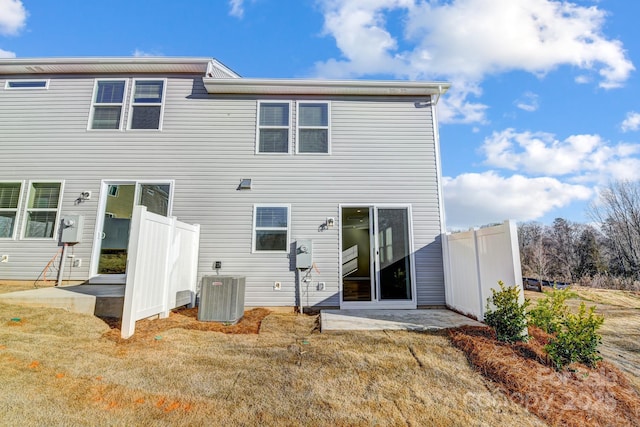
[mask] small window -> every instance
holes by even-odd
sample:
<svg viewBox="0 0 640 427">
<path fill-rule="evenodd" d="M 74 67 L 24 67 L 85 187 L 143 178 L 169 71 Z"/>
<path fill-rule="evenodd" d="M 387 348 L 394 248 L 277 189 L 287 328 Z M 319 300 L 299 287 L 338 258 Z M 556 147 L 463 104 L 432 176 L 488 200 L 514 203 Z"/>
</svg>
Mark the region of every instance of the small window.
<svg viewBox="0 0 640 427">
<path fill-rule="evenodd" d="M 5 238 L 14 238 L 15 236 L 16 224 L 22 184 L 19 182 L 0 182 L 0 239 Z"/>
<path fill-rule="evenodd" d="M 287 252 L 289 243 L 289 206 L 255 206 L 254 215 L 254 251 L 268 251 Z"/>
<path fill-rule="evenodd" d="M 49 80 L 8 80 L 5 85 L 5 89 L 48 89 Z"/>
<path fill-rule="evenodd" d="M 146 129 L 157 130 L 161 129 L 162 115 L 163 97 L 165 82 L 162 80 L 136 80 L 134 83 L 134 88 L 132 96 L 130 120 L 129 129 Z"/>
<path fill-rule="evenodd" d="M 28 202 L 26 210 L 24 238 L 53 238 L 57 223 L 61 192 L 61 183 L 57 182 L 48 182 L 44 183 L 31 183 L 29 190 Z"/>
<path fill-rule="evenodd" d="M 107 195 L 113 197 L 118 197 L 119 191 L 119 186 L 117 185 L 109 185 L 108 188 Z"/>
<path fill-rule="evenodd" d="M 121 129 L 121 124 L 123 108 L 123 103 L 126 84 L 125 80 L 97 80 L 95 86 L 90 124 L 90 129 L 106 129 L 117 130 Z"/>
<path fill-rule="evenodd" d="M 297 153 L 329 153 L 329 104 L 326 102 L 301 102 L 298 104 L 297 147 Z"/>
<path fill-rule="evenodd" d="M 257 153 L 288 153 L 290 144 L 290 104 L 287 102 L 259 102 L 258 127 L 258 140 Z"/>
</svg>

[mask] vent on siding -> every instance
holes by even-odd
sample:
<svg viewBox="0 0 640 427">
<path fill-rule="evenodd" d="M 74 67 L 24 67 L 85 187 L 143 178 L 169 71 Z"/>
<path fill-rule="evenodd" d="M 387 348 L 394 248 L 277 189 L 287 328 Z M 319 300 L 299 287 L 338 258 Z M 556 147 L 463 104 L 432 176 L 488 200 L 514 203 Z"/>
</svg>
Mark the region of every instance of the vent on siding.
<svg viewBox="0 0 640 427">
<path fill-rule="evenodd" d="M 244 311 L 245 283 L 245 277 L 219 276 L 204 276 L 202 280 L 202 285 L 198 310 L 198 320 L 203 321 L 215 321 L 232 323 L 236 323 L 242 318 Z"/>
</svg>

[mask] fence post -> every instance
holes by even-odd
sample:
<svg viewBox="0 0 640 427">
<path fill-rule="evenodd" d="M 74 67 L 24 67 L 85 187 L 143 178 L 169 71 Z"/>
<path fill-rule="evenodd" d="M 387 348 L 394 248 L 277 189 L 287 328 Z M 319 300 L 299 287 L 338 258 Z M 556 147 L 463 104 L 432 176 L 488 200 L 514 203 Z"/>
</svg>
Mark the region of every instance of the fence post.
<svg viewBox="0 0 640 427">
<path fill-rule="evenodd" d="M 125 339 L 130 337 L 134 334 L 137 308 L 135 305 L 135 289 L 138 279 L 136 276 L 139 244 L 140 239 L 141 227 L 146 210 L 146 206 L 135 206 L 132 214 L 132 218 L 130 228 L 130 234 L 127 252 L 126 278 L 125 293 L 121 326 L 121 337 Z"/>
</svg>

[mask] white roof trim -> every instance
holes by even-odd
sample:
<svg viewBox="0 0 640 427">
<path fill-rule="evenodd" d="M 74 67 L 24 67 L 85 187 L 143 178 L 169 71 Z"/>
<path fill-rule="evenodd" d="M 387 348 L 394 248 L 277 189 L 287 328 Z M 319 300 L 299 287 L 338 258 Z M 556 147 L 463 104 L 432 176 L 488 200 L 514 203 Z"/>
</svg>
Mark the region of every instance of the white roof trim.
<svg viewBox="0 0 640 427">
<path fill-rule="evenodd" d="M 207 58 L 173 57 L 104 57 L 102 58 L 24 58 L 0 59 L 0 75 L 67 74 L 135 73 L 196 73 L 204 75 L 221 76 L 231 79 L 240 78 L 237 74 L 215 59 Z"/>
<path fill-rule="evenodd" d="M 418 96 L 442 94 L 449 89 L 450 84 L 445 82 L 402 81 L 398 80 L 383 81 L 379 80 L 317 80 L 295 79 L 253 79 L 249 78 L 233 79 L 217 79 L 204 77 L 203 82 L 209 94 L 256 94 L 263 95 L 267 94 L 280 95 L 351 95 L 380 96 L 384 95 L 395 96 Z"/>
</svg>

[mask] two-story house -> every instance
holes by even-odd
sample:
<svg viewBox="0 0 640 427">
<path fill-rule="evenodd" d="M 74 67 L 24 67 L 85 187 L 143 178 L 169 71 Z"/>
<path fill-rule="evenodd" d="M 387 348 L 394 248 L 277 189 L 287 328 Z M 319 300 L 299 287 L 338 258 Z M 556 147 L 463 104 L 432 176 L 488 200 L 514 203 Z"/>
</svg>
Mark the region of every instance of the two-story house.
<svg viewBox="0 0 640 427">
<path fill-rule="evenodd" d="M 80 242 L 72 246 L 73 264 L 66 271 L 74 280 L 101 279 L 116 283 L 126 272 L 129 225 L 134 205 L 144 204 L 150 212 L 178 217 L 183 222 L 201 224 L 198 276 L 217 274 L 246 276 L 246 306 L 296 306 L 296 268 L 292 255 L 299 240 L 311 245 L 312 262 L 302 293 L 304 305 L 379 308 L 412 308 L 445 303 L 441 236 L 444 230 L 436 103 L 449 84 L 411 81 L 346 81 L 242 78 L 216 60 L 204 58 L 41 58 L 0 60 L 0 257 L 0 279 L 36 280 L 60 250 L 59 231 L 64 214 L 80 215 L 84 219 Z"/>
</svg>

